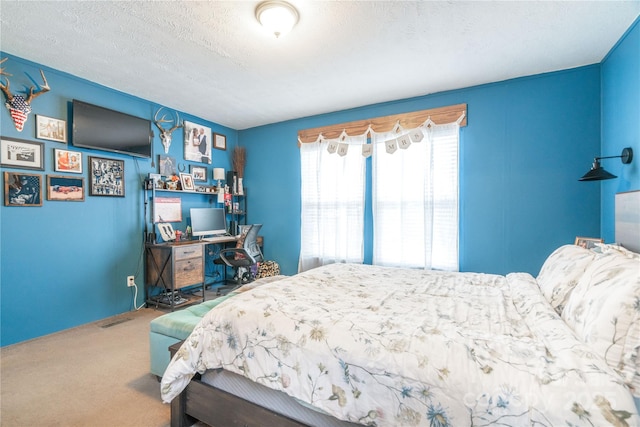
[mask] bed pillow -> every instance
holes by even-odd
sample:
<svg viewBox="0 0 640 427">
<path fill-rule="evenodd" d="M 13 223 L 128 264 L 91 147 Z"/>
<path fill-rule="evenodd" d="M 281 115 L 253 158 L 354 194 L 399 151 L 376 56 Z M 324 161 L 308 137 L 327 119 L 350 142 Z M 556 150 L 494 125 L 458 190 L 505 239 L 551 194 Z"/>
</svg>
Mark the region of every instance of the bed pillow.
<svg viewBox="0 0 640 427">
<path fill-rule="evenodd" d="M 571 293 L 562 314 L 562 318 L 573 329 L 577 336 L 589 345 L 598 354 L 603 357 L 610 366 L 620 374 L 636 395 L 640 397 L 640 258 L 631 252 L 626 253 L 615 250 L 606 250 L 594 260 Z"/>
<path fill-rule="evenodd" d="M 571 292 L 577 284 L 587 268 L 597 254 L 587 249 L 572 244 L 562 246 L 554 251 L 546 260 L 536 278 L 542 293 L 558 314 L 561 314 L 564 306 Z"/>
</svg>

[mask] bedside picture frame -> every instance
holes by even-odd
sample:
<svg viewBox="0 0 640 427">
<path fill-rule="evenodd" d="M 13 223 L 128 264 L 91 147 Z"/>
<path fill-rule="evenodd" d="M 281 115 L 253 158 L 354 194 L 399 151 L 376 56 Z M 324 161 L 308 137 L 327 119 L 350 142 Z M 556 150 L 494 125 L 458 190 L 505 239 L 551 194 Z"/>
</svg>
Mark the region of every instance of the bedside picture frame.
<svg viewBox="0 0 640 427">
<path fill-rule="evenodd" d="M 578 236 L 575 240 L 574 244 L 578 246 L 582 247 L 586 249 L 590 249 L 594 247 L 596 243 L 604 243 L 604 240 L 600 238 L 582 237 Z"/>
<path fill-rule="evenodd" d="M 66 121 L 41 115 L 36 115 L 36 138 L 48 140 L 63 143 L 67 143 L 67 132 Z"/>
<path fill-rule="evenodd" d="M 194 182 L 195 181 L 207 181 L 207 168 L 205 167 L 195 166 L 191 165 L 190 168 L 190 172 L 193 177 Z"/>
<path fill-rule="evenodd" d="M 83 169 L 82 152 L 73 151 L 62 149 L 54 149 L 54 170 L 57 172 L 82 173 Z"/>
<path fill-rule="evenodd" d="M 90 156 L 89 159 L 89 196 L 125 197 L 125 178 L 124 161 Z"/>
<path fill-rule="evenodd" d="M 194 180 L 192 175 L 188 173 L 180 173 L 180 179 L 182 186 L 182 190 L 185 191 L 195 191 Z"/>
<path fill-rule="evenodd" d="M 6 167 L 37 170 L 44 170 L 44 144 L 40 142 L 30 141 L 4 137 L 0 137 L 0 165 Z"/>
<path fill-rule="evenodd" d="M 25 207 L 42 206 L 42 175 L 34 174 L 11 172 L 4 172 L 4 202 L 5 206 L 16 206 Z"/>
<path fill-rule="evenodd" d="M 85 200 L 85 186 L 83 177 L 71 176 L 67 176 L 47 175 L 47 200 L 52 201 L 74 201 L 81 202 Z"/>
<path fill-rule="evenodd" d="M 226 150 L 226 145 L 227 147 L 226 140 L 226 136 L 221 134 L 215 133 L 213 134 L 214 142 L 213 147 L 216 149 L 222 150 Z"/>
</svg>

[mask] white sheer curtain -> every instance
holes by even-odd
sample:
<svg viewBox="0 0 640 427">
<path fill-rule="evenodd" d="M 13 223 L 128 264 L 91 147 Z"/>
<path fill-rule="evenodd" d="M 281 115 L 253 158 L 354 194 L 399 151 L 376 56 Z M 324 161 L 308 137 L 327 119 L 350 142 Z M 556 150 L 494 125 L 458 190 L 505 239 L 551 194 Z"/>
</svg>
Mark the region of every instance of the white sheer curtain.
<svg viewBox="0 0 640 427">
<path fill-rule="evenodd" d="M 388 133 L 373 133 L 372 142 L 374 146 L 373 165 L 373 218 L 374 236 L 373 263 L 377 265 L 426 268 L 454 271 L 459 270 L 458 249 L 458 163 L 459 123 L 436 125 L 429 120 L 418 129 L 423 138 L 420 142 L 413 142 L 406 149 L 399 148 L 391 154 L 386 151 L 396 138 L 411 133 L 398 128 Z"/>
<path fill-rule="evenodd" d="M 298 268 L 299 272 L 323 265 L 338 262 L 363 263 L 363 247 L 365 192 L 365 159 L 361 153 L 361 146 L 366 140 L 366 135 L 351 137 L 344 135 L 338 140 L 327 140 L 323 142 L 303 143 L 300 148 L 301 168 L 301 248 Z M 327 149 L 330 145 L 339 151 L 348 148 L 346 154 L 330 153 Z"/>
</svg>

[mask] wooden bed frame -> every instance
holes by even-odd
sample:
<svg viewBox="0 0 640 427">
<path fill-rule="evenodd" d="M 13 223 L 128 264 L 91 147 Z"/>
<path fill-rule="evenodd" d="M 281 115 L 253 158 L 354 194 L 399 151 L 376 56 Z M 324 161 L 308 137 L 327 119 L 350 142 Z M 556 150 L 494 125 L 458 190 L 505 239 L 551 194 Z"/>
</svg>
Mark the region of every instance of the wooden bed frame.
<svg viewBox="0 0 640 427">
<path fill-rule="evenodd" d="M 189 427 L 200 421 L 215 427 L 260 427 L 264 426 L 293 427 L 305 427 L 306 425 L 247 401 L 201 381 L 200 375 L 196 375 L 189 384 L 171 403 L 171 427 Z M 181 341 L 169 347 L 171 359 L 179 349 L 184 341 Z"/>
<path fill-rule="evenodd" d="M 256 427 L 267 426 L 290 427 L 304 427 L 305 425 L 271 411 L 202 382 L 194 377 L 185 390 L 171 402 L 171 427 L 188 427 L 200 421 L 215 427 Z"/>
</svg>

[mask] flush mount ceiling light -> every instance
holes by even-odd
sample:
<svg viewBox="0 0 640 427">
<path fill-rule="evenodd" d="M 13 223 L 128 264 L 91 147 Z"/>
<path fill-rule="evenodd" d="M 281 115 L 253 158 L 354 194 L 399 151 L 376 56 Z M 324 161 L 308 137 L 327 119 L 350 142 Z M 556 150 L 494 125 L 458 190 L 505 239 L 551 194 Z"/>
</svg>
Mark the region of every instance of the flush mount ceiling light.
<svg viewBox="0 0 640 427">
<path fill-rule="evenodd" d="M 256 18 L 270 33 L 274 34 L 277 38 L 286 34 L 293 28 L 298 21 L 299 15 L 296 9 L 290 4 L 284 1 L 272 0 L 271 0 L 260 3 L 255 10 Z"/>
<path fill-rule="evenodd" d="M 610 173 L 600 166 L 600 159 L 616 158 L 620 158 L 623 164 L 630 164 L 633 158 L 633 153 L 632 148 L 628 147 L 623 149 L 622 154 L 618 156 L 596 157 L 594 160 L 591 170 L 585 174 L 582 178 L 578 179 L 581 181 L 591 181 L 612 179 L 618 177 Z"/>
</svg>

